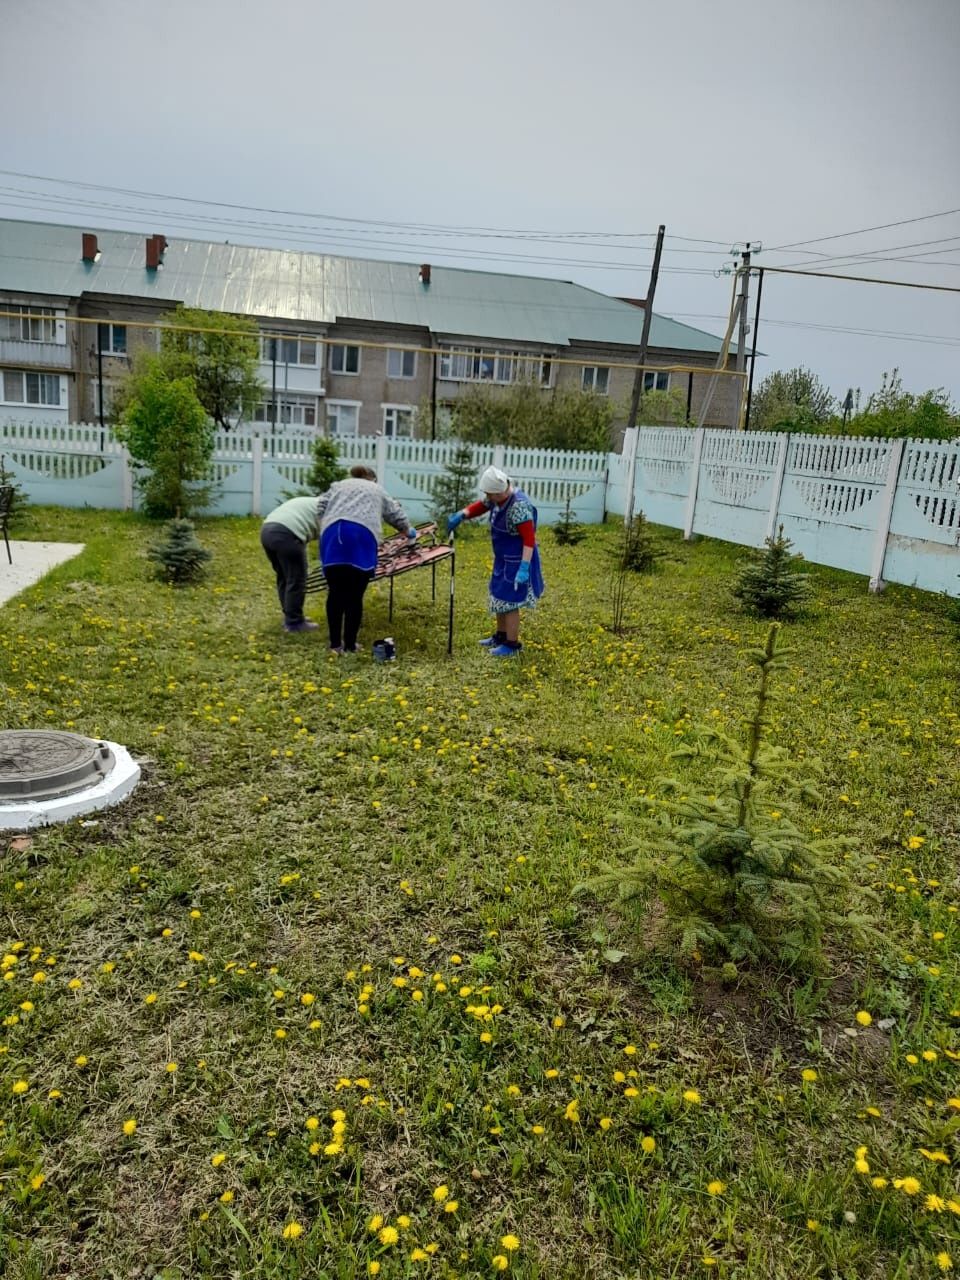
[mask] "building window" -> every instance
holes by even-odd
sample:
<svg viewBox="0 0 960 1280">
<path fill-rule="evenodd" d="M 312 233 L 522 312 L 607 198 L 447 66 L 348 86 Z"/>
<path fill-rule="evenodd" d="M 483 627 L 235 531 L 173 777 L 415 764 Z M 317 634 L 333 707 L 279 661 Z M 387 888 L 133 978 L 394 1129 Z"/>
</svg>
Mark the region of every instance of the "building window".
<svg viewBox="0 0 960 1280">
<path fill-rule="evenodd" d="M 609 382 L 609 368 L 602 366 L 584 366 L 582 372 L 582 390 L 602 395 L 608 394 Z"/>
<path fill-rule="evenodd" d="M 651 372 L 644 372 L 644 391 L 647 392 L 655 390 L 660 391 L 668 390 L 669 386 L 669 374 L 665 372 Z"/>
<path fill-rule="evenodd" d="M 109 323 L 100 323 L 98 327 L 98 333 L 99 349 L 103 354 L 123 357 L 127 356 L 127 329 L 125 325 L 121 325 Z"/>
<path fill-rule="evenodd" d="M 11 340 L 34 342 L 55 342 L 57 314 L 53 308 L 0 304 L 1 309 L 15 314 L 0 318 L 0 335 Z"/>
<path fill-rule="evenodd" d="M 452 349 L 442 352 L 440 359 L 439 377 L 444 380 L 490 382 L 505 384 L 527 381 L 536 382 L 543 386 L 550 386 L 552 381 L 552 361 L 548 358 L 517 351 L 509 352 L 490 352 L 476 349 Z"/>
<path fill-rule="evenodd" d="M 310 338 L 283 338 L 261 333 L 260 340 L 261 362 L 272 364 L 275 357 L 277 363 L 316 367 L 318 363 L 318 340 Z"/>
<path fill-rule="evenodd" d="M 332 436 L 357 436 L 359 428 L 359 414 L 360 402 L 334 401 L 326 401 L 326 418 L 328 434 Z"/>
<path fill-rule="evenodd" d="M 417 353 L 414 349 L 388 349 L 387 358 L 387 377 L 394 379 L 413 379 L 416 375 Z"/>
<path fill-rule="evenodd" d="M 331 344 L 330 349 L 329 367 L 331 372 L 354 375 L 360 373 L 360 346 L 352 345 Z"/>
<path fill-rule="evenodd" d="M 50 407 L 58 407 L 61 403 L 61 379 L 59 375 L 49 375 L 18 371 L 6 370 L 3 374 L 3 401 L 8 404 L 21 404 Z"/>
<path fill-rule="evenodd" d="M 383 405 L 383 434 L 390 438 L 412 438 L 415 412 L 415 408 L 411 406 L 399 405 Z"/>
<path fill-rule="evenodd" d="M 253 418 L 255 423 L 274 425 L 275 415 L 279 424 L 313 428 L 317 427 L 317 403 L 315 398 L 298 398 L 285 395 L 278 398 L 275 405 L 273 400 L 261 401 L 255 407 Z"/>
</svg>

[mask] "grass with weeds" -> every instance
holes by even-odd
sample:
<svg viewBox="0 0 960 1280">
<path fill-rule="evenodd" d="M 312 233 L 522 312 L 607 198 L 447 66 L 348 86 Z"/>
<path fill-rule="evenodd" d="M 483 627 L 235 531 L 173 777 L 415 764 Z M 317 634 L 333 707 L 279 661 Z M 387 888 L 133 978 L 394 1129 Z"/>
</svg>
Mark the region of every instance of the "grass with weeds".
<svg viewBox="0 0 960 1280">
<path fill-rule="evenodd" d="M 733 982 L 664 961 L 610 906 L 572 897 L 574 887 L 625 852 L 643 829 L 640 807 L 671 752 L 705 724 L 736 735 L 755 680 L 741 656 L 766 630 L 736 610 L 728 589 L 740 549 L 659 532 L 670 567 L 639 582 L 619 636 L 609 633 L 604 565 L 618 530 L 593 528 L 577 549 L 547 547 L 548 594 L 524 627 L 524 659 L 496 664 L 479 649 L 490 549 L 481 535 L 459 541 L 457 654 L 445 658 L 445 604 L 432 605 L 425 574 L 398 579 L 392 625 L 383 588 L 370 590 L 364 636 L 395 635 L 399 661 L 328 657 L 321 635 L 283 635 L 255 520 L 202 521 L 201 540 L 215 553 L 211 580 L 175 591 L 149 578 L 146 550 L 155 530 L 133 515 L 29 509 L 23 535 L 86 543 L 86 551 L 0 610 L 0 677 L 7 727 L 54 726 L 123 742 L 142 760 L 143 782 L 121 807 L 0 844 L 3 915 L 0 1004 L 0 1267 L 6 1276 L 219 1278 L 512 1277 L 908 1277 L 940 1273 L 953 1255 L 960 1203 L 954 1170 L 960 1124 L 957 834 L 960 829 L 960 666 L 946 602 L 901 588 L 870 598 L 861 579 L 817 569 L 817 613 L 784 631 L 793 651 L 770 729 L 778 744 L 823 761 L 823 801 L 802 814 L 811 835 L 849 837 L 870 862 L 886 947 L 855 952 L 833 944 L 823 979 L 752 970 Z"/>
</svg>

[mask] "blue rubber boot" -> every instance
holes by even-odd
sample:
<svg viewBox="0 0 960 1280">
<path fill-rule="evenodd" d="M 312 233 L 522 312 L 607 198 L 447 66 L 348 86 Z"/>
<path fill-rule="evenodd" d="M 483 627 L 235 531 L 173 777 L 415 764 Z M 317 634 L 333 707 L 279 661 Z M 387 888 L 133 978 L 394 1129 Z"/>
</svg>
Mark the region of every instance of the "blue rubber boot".
<svg viewBox="0 0 960 1280">
<path fill-rule="evenodd" d="M 519 656 L 523 646 L 519 642 L 513 643 L 505 641 L 496 647 L 489 650 L 490 656 L 496 658 L 510 658 Z"/>
</svg>

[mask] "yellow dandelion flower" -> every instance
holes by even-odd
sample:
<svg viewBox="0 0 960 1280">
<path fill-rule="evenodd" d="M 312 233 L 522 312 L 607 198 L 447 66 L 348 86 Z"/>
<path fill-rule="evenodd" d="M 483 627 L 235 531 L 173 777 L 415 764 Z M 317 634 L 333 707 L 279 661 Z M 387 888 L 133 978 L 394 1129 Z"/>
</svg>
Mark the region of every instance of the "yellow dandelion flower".
<svg viewBox="0 0 960 1280">
<path fill-rule="evenodd" d="M 178 1062 L 172 1061 L 167 1063 L 165 1069 L 167 1073 L 172 1074 L 176 1073 L 178 1070 Z"/>
<path fill-rule="evenodd" d="M 282 1228 L 282 1238 L 289 1240 L 297 1240 L 304 1233 L 304 1228 L 298 1221 L 290 1221 Z"/>
<path fill-rule="evenodd" d="M 405 1214 L 401 1214 L 397 1216 L 396 1221 L 397 1225 L 400 1229 L 405 1231 L 409 1229 L 411 1225 L 411 1218 Z"/>
<path fill-rule="evenodd" d="M 904 1191 L 905 1194 L 912 1196 L 917 1194 L 921 1188 L 921 1184 L 918 1179 L 911 1176 L 901 1179 L 895 1179 L 893 1184 L 895 1188 Z"/>
<path fill-rule="evenodd" d="M 385 1246 L 390 1246 L 396 1244 L 399 1239 L 399 1232 L 395 1227 L 388 1225 L 381 1228 L 378 1233 L 378 1239 L 381 1244 Z"/>
<path fill-rule="evenodd" d="M 136 1131 L 137 1125 L 137 1121 L 133 1118 L 129 1118 L 123 1122 L 122 1129 L 124 1135 L 131 1136 Z"/>
<path fill-rule="evenodd" d="M 654 1152 L 656 1148 L 656 1141 L 653 1137 L 648 1135 L 643 1137 L 640 1142 L 641 1150 L 646 1154 L 650 1154 Z"/>
<path fill-rule="evenodd" d="M 318 1117 L 314 1116 L 309 1116 L 305 1122 L 305 1128 L 310 1131 L 316 1130 L 319 1126 L 320 1122 Z"/>
<path fill-rule="evenodd" d="M 450 1214 L 454 1214 L 458 1211 L 459 1205 L 459 1201 L 452 1199 L 446 1202 L 443 1206 L 443 1212 Z"/>
<path fill-rule="evenodd" d="M 690 1089 L 683 1092 L 683 1100 L 690 1104 L 698 1104 L 702 1102 L 701 1095 L 696 1090 Z"/>
<path fill-rule="evenodd" d="M 449 1198 L 450 1192 L 449 1187 L 445 1184 L 441 1184 L 435 1188 L 432 1194 L 434 1200 L 438 1203 L 442 1203 Z"/>
<path fill-rule="evenodd" d="M 855 1019 L 857 1023 L 864 1027 L 869 1027 L 872 1023 L 873 1019 L 871 1014 L 864 1010 L 856 1012 Z"/>
<path fill-rule="evenodd" d="M 925 1197 L 924 1206 L 927 1211 L 934 1212 L 943 1212 L 946 1208 L 946 1201 L 940 1196 L 933 1194 L 929 1194 Z"/>
<path fill-rule="evenodd" d="M 812 1232 L 818 1231 L 820 1226 L 819 1222 L 815 1219 L 809 1218 L 806 1222 L 807 1229 Z"/>
<path fill-rule="evenodd" d="M 492 1257 L 492 1265 L 495 1270 L 500 1271 L 506 1270 L 509 1265 L 509 1261 L 506 1255 L 499 1254 Z"/>
<path fill-rule="evenodd" d="M 226 1161 L 227 1157 L 226 1153 L 222 1152 L 217 1152 L 211 1156 L 210 1163 L 214 1168 L 218 1168 Z"/>
<path fill-rule="evenodd" d="M 377 1234 L 384 1224 L 384 1220 L 382 1214 L 374 1214 L 370 1220 L 367 1229 L 372 1234 Z"/>
<path fill-rule="evenodd" d="M 605 1116 L 598 1121 L 599 1128 L 603 1131 L 607 1131 L 613 1124 L 612 1118 Z"/>
<path fill-rule="evenodd" d="M 806 1083 L 813 1083 L 818 1079 L 818 1075 L 817 1071 L 811 1068 L 802 1069 L 801 1076 L 802 1080 Z"/>
<path fill-rule="evenodd" d="M 21 1079 L 14 1082 L 12 1086 L 12 1093 L 15 1095 L 23 1095 L 30 1087 L 27 1081 Z"/>
<path fill-rule="evenodd" d="M 519 1249 L 521 1243 L 518 1237 L 513 1234 L 508 1234 L 501 1237 L 500 1241 L 502 1248 L 508 1252 L 513 1252 Z"/>
<path fill-rule="evenodd" d="M 234 1192 L 228 1189 L 221 1194 L 219 1198 L 221 1202 L 227 1204 L 232 1203 L 234 1196 Z"/>
<path fill-rule="evenodd" d="M 424 1249 L 417 1247 L 411 1251 L 410 1257 L 410 1261 L 415 1263 L 428 1261 L 430 1256 Z"/>
<path fill-rule="evenodd" d="M 940 1251 L 936 1256 L 936 1260 L 938 1267 L 943 1273 L 953 1269 L 953 1262 L 950 1254 L 945 1251 Z"/>
<path fill-rule="evenodd" d="M 30 1178 L 30 1185 L 33 1190 L 39 1190 L 45 1181 L 45 1174 L 39 1173 Z"/>
<path fill-rule="evenodd" d="M 950 1164 L 950 1159 L 946 1153 L 940 1150 L 929 1150 L 925 1148 L 919 1148 L 920 1154 L 930 1161 L 937 1163 Z"/>
<path fill-rule="evenodd" d="M 376 1276 L 380 1273 L 381 1267 L 381 1262 L 373 1260 L 368 1263 L 367 1271 L 369 1276 Z"/>
<path fill-rule="evenodd" d="M 707 1193 L 712 1196 L 720 1196 L 726 1188 L 726 1184 L 722 1181 L 716 1178 L 707 1184 Z"/>
</svg>

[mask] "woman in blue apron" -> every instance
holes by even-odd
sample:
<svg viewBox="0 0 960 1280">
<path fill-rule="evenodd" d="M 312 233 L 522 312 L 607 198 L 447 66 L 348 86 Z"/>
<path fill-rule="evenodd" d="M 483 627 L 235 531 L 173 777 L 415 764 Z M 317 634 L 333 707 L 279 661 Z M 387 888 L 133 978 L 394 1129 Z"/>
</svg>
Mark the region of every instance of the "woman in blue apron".
<svg viewBox="0 0 960 1280">
<path fill-rule="evenodd" d="M 495 658 L 515 657 L 523 649 L 519 640 L 520 608 L 533 608 L 545 589 L 536 539 L 537 511 L 526 494 L 512 485 L 504 472 L 494 467 L 487 467 L 479 482 L 485 498 L 448 517 L 447 532 L 452 532 L 463 520 L 489 513 L 494 562 L 490 585 L 489 607 L 496 620 L 494 633 L 480 642 Z"/>
</svg>

